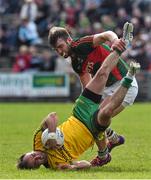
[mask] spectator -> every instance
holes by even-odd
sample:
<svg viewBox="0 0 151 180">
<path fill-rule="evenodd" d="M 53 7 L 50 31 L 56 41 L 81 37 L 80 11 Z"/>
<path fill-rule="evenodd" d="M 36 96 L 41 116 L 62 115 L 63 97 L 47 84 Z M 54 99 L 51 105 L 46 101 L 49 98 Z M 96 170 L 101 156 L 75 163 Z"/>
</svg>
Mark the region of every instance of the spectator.
<svg viewBox="0 0 151 180">
<path fill-rule="evenodd" d="M 100 18 L 102 15 L 113 14 L 113 11 L 114 13 L 116 8 L 115 1 L 116 0 L 112 1 L 114 0 L 101 0 L 100 5 L 98 10 Z"/>
<path fill-rule="evenodd" d="M 110 30 L 114 31 L 114 30 L 117 25 L 115 22 L 115 21 L 112 17 L 111 15 L 102 15 L 101 19 L 103 30 L 104 28 L 104 31 Z"/>
<path fill-rule="evenodd" d="M 121 30 L 125 22 L 130 21 L 130 17 L 127 13 L 125 8 L 119 8 L 117 11 L 117 17 L 118 17 L 117 21 L 117 25 Z"/>
<path fill-rule="evenodd" d="M 85 2 L 85 6 L 86 14 L 89 19 L 90 22 L 92 23 L 98 21 L 99 21 L 100 15 L 99 16 L 98 11 L 101 1 L 102 0 L 86 0 Z"/>
<path fill-rule="evenodd" d="M 8 31 L 6 26 L 4 25 L 3 24 L 0 28 L 0 56 L 4 56 L 8 55 L 10 50 L 9 45 Z"/>
<path fill-rule="evenodd" d="M 97 22 L 96 22 L 92 24 L 93 32 L 93 34 L 95 34 L 103 32 L 104 30 L 101 23 Z"/>
<path fill-rule="evenodd" d="M 135 28 L 134 27 L 134 32 L 135 36 L 139 35 L 140 34 L 141 24 L 138 18 L 137 17 L 133 17 L 131 20 L 131 21 Z"/>
<path fill-rule="evenodd" d="M 48 4 L 43 0 L 35 0 L 35 2 L 37 5 L 38 11 L 37 16 L 35 22 L 37 24 L 37 28 L 40 35 L 41 36 L 43 36 L 46 31 L 47 31 L 48 25 L 48 20 L 47 20 L 50 14 L 49 15 L 50 9 L 50 5 Z"/>
<path fill-rule="evenodd" d="M 63 23 L 64 23 L 66 19 L 66 15 L 64 11 L 62 10 L 62 6 L 61 1 L 51 0 L 50 4 L 51 10 L 51 14 L 48 19 L 50 24 L 54 25 L 55 24 L 60 24 L 61 26 L 61 21 L 63 21 Z M 62 17 L 62 18 L 60 17 L 61 15 Z"/>
<path fill-rule="evenodd" d="M 147 57 L 149 60 L 149 70 L 151 73 L 151 40 L 149 43 L 145 45 L 145 49 L 147 53 Z"/>
<path fill-rule="evenodd" d="M 5 14 L 8 7 L 8 1 L 6 0 L 0 0 L 0 14 Z"/>
<path fill-rule="evenodd" d="M 147 56 L 145 48 L 145 44 L 143 40 L 141 40 L 138 36 L 138 41 L 137 39 L 136 43 L 131 44 L 133 45 L 132 49 L 129 53 L 129 58 L 135 59 L 136 61 L 140 63 L 142 71 L 143 70 L 149 70 L 150 62 L 149 63 L 149 58 Z"/>
<path fill-rule="evenodd" d="M 147 15 L 146 17 L 145 15 L 144 22 L 144 26 L 147 33 L 150 33 L 150 39 L 151 37 L 151 16 Z"/>
<path fill-rule="evenodd" d="M 143 15 L 140 9 L 139 8 L 134 6 L 132 10 L 132 17 L 134 17 L 138 18 L 141 24 L 143 25 L 144 21 L 143 19 Z"/>
<path fill-rule="evenodd" d="M 36 24 L 34 22 L 28 21 L 30 20 L 26 17 L 22 19 L 21 26 L 19 28 L 18 36 L 20 44 L 31 45 L 41 44 L 42 42 L 42 41 L 39 36 L 37 30 Z"/>
<path fill-rule="evenodd" d="M 76 9 L 72 6 L 71 5 L 68 1 L 66 1 L 64 6 L 66 15 L 66 24 L 70 27 L 75 27 L 76 25 Z"/>
<path fill-rule="evenodd" d="M 31 56 L 30 63 L 30 70 L 35 71 L 39 71 L 41 66 L 42 60 L 39 54 L 38 54 L 36 46 L 31 46 L 30 45 L 29 50 Z"/>
<path fill-rule="evenodd" d="M 25 0 L 25 2 L 22 6 L 21 8 L 20 15 L 21 19 L 23 19 L 27 17 L 29 17 L 27 18 L 31 21 L 35 21 L 35 20 L 37 16 L 37 4 L 32 0 Z"/>
<path fill-rule="evenodd" d="M 80 19 L 79 23 L 79 27 L 78 31 L 82 37 L 83 36 L 87 34 L 90 34 L 92 32 L 90 22 L 88 18 L 84 12 L 80 12 L 79 19 Z"/>
<path fill-rule="evenodd" d="M 71 62 L 69 58 L 65 61 L 63 59 L 60 55 L 56 60 L 57 64 L 56 65 L 56 72 L 59 72 L 60 74 L 60 72 L 73 73 L 73 70 L 71 66 Z"/>
<path fill-rule="evenodd" d="M 15 60 L 15 64 L 14 62 L 12 72 L 23 72 L 29 69 L 30 65 L 31 56 L 30 55 L 28 51 L 28 47 L 24 45 L 19 48 L 19 52 L 16 57 Z"/>
<path fill-rule="evenodd" d="M 54 72 L 56 69 L 56 61 L 57 57 L 51 54 L 49 50 L 44 50 L 42 54 L 42 61 L 40 69 L 40 71 L 49 71 Z"/>
<path fill-rule="evenodd" d="M 17 47 L 23 44 L 28 45 L 33 45 L 41 43 L 41 39 L 39 37 L 43 38 L 45 41 L 45 36 L 47 36 L 48 24 L 51 26 L 56 25 L 65 27 L 72 32 L 73 36 L 84 36 L 84 34 L 88 34 L 99 33 L 109 29 L 115 31 L 120 38 L 122 35 L 122 28 L 125 22 L 128 21 L 132 22 L 134 25 L 134 43 L 132 47 L 135 49 L 130 48 L 129 51 L 131 55 L 135 52 L 138 52 L 136 46 L 138 46 L 139 42 L 143 40 L 147 47 L 151 39 L 151 18 L 150 14 L 151 6 L 151 0 L 136 0 L 138 1 L 130 0 L 67 0 L 19 0 L 0 0 L 0 12 L 2 24 L 6 25 L 4 28 L 0 26 L 0 45 L 1 55 L 6 55 L 13 56 L 17 49 Z M 31 10 L 33 7 L 37 7 L 37 16 L 34 9 L 32 10 L 30 15 L 31 19 L 33 23 L 28 22 L 26 15 L 27 15 L 27 4 L 31 4 Z M 145 51 L 143 57 L 143 63 L 148 63 L 148 51 Z M 22 14 L 23 20 L 15 25 L 15 21 L 18 21 L 19 18 L 17 18 L 19 13 Z M 47 46 L 45 42 L 44 44 L 40 44 L 40 46 Z M 126 51 L 125 58 L 129 56 Z M 146 69 L 146 65 L 142 66 Z M 33 21 L 35 19 L 36 25 Z"/>
<path fill-rule="evenodd" d="M 114 0 L 116 1 L 109 0 L 113 2 L 112 7 L 112 9 L 114 5 L 115 9 L 114 7 L 115 13 L 116 13 L 118 9 L 124 8 L 126 12 L 126 14 L 127 14 L 131 15 L 132 11 L 132 5 L 134 2 L 133 0 L 133 2 L 130 0 Z"/>
<path fill-rule="evenodd" d="M 6 14 L 18 14 L 20 10 L 21 5 L 21 1 L 17 0 L 3 0 L 6 1 L 7 5 L 6 12 Z"/>
</svg>

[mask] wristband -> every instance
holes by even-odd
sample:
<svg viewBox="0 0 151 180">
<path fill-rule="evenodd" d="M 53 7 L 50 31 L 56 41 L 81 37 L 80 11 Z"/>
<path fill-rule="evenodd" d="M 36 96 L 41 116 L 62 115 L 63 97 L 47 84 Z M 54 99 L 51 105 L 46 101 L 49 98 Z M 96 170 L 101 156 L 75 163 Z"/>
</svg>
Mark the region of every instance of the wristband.
<svg viewBox="0 0 151 180">
<path fill-rule="evenodd" d="M 56 139 L 56 133 L 55 132 L 52 132 L 48 133 L 48 139 Z"/>
</svg>

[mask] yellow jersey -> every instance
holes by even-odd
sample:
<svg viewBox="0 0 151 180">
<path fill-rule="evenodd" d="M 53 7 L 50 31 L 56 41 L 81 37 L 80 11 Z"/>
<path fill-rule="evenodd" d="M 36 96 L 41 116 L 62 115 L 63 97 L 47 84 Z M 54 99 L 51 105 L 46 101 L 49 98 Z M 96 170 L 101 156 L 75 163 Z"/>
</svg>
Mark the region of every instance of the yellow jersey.
<svg viewBox="0 0 151 180">
<path fill-rule="evenodd" d="M 72 163 L 72 161 L 76 159 L 85 151 L 90 147 L 92 147 L 94 143 L 94 139 L 92 135 L 85 125 L 73 116 L 70 116 L 67 120 L 59 126 L 58 127 L 60 128 L 64 135 L 64 144 L 61 148 L 54 150 L 50 150 L 52 149 L 47 150 L 42 144 L 41 139 L 42 129 L 39 130 L 35 133 L 34 138 L 34 151 L 42 151 L 47 153 L 48 159 L 48 163 L 50 167 L 55 168 L 56 168 L 58 164 L 67 164 Z"/>
</svg>

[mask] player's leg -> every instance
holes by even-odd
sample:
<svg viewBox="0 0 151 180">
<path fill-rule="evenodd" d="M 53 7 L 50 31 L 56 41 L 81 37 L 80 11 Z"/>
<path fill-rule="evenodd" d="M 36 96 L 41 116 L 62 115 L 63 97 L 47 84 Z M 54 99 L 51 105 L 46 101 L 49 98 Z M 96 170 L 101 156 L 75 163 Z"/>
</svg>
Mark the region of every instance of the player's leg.
<svg viewBox="0 0 151 180">
<path fill-rule="evenodd" d="M 103 108 L 99 110 L 96 116 L 98 116 L 94 119 L 93 123 L 94 122 L 96 129 L 100 131 L 100 132 L 104 132 L 108 127 L 110 125 L 111 121 L 112 114 L 114 109 L 120 105 L 124 98 L 126 93 L 127 93 L 128 87 L 130 85 L 129 81 L 128 84 L 126 81 L 126 86 L 125 88 L 125 84 L 121 84 L 124 86 L 120 86 L 117 91 L 116 91 L 112 97 L 110 102 Z M 101 166 L 109 162 L 111 158 L 109 153 L 108 152 L 108 147 L 107 147 L 103 149 L 99 149 L 100 152 L 100 154 L 100 156 L 98 152 L 98 156 L 91 161 L 92 166 Z M 99 143 L 101 142 L 99 138 L 100 137 L 101 137 L 99 133 L 98 138 L 98 142 L 97 144 L 99 148 Z M 103 159 L 101 156 L 102 155 L 105 157 Z M 101 153 L 105 153 L 103 154 L 101 154 Z"/>
<path fill-rule="evenodd" d="M 111 97 L 111 99 L 109 103 L 105 105 L 101 110 L 101 107 L 98 113 L 98 118 L 96 123 L 98 123 L 98 127 L 100 124 L 100 130 L 104 131 L 110 124 L 111 123 L 111 119 L 113 112 L 116 108 L 120 106 L 124 99 L 129 88 L 130 87 L 133 80 L 133 78 L 135 74 L 140 67 L 139 63 L 131 62 L 129 71 L 128 71 L 127 75 L 125 76 L 121 82 L 121 84 Z"/>
<path fill-rule="evenodd" d="M 118 62 L 119 54 L 115 51 L 114 51 L 107 57 L 101 67 L 97 72 L 96 74 L 90 82 L 86 87 L 88 89 L 93 92 L 93 93 L 98 94 L 102 91 L 103 91 L 104 88 L 109 75 L 109 74 L 113 68 L 117 63 Z M 100 140 L 96 140 L 96 144 L 97 144 L 99 150 L 98 152 L 98 156 L 91 161 L 92 166 L 102 166 L 110 162 L 111 158 L 110 153 L 109 155 L 106 139 L 106 137 L 103 137 L 105 138 Z"/>
<path fill-rule="evenodd" d="M 104 108 L 100 109 L 96 114 L 93 120 L 94 123 L 96 128 L 101 131 L 104 132 L 106 129 L 106 134 L 107 132 L 109 142 L 107 148 L 104 143 L 102 146 L 101 141 L 103 141 L 99 139 L 100 135 L 98 135 L 98 141 L 96 141 L 99 149 L 98 156 L 94 158 L 91 162 L 92 166 L 101 166 L 108 163 L 111 159 L 111 157 L 109 153 L 114 147 L 123 143 L 124 143 L 124 138 L 121 136 L 120 136 L 112 130 L 109 127 L 107 130 L 107 128 L 110 124 L 113 111 L 121 104 L 133 80 L 133 78 L 138 68 L 139 70 L 140 66 L 138 63 L 131 63 L 130 68 L 126 76 L 121 83 L 121 85 L 113 95 L 112 94 L 111 101 L 104 106 Z M 112 141 L 109 140 L 112 139 Z M 117 141 L 118 139 L 118 143 Z"/>
<path fill-rule="evenodd" d="M 99 129 L 101 130 L 99 131 L 105 131 L 110 124 L 111 123 L 111 119 L 113 112 L 122 102 L 127 92 L 129 87 L 130 87 L 132 80 L 133 79 L 129 79 L 125 78 L 122 84 L 113 95 L 111 98 L 110 102 L 104 106 L 104 107 L 99 110 L 98 115 L 98 119 L 96 123 L 99 123 L 95 125 L 102 128 Z M 95 93 L 95 90 L 91 90 L 95 88 L 91 85 L 94 85 L 94 83 L 97 87 L 97 91 L 98 89 L 100 90 L 102 88 L 104 82 L 106 82 L 106 77 L 102 77 L 105 79 L 102 79 L 101 85 L 100 89 L 99 88 L 99 83 L 95 84 L 95 79 L 93 84 L 93 82 L 89 84 L 90 85 L 86 88 Z M 104 76 L 103 74 L 102 76 Z"/>
<path fill-rule="evenodd" d="M 86 86 L 86 88 L 95 93 L 95 94 L 99 94 L 103 91 L 107 81 L 109 74 L 111 71 L 116 65 L 119 59 L 119 54 L 115 51 L 114 51 L 108 56 L 107 56 L 101 67 L 99 69 L 93 78 Z"/>
<path fill-rule="evenodd" d="M 122 111 L 123 111 L 126 106 L 132 104 L 133 104 L 134 101 L 137 95 L 138 91 L 138 86 L 136 80 L 137 79 L 134 79 L 132 85 L 124 99 L 123 103 L 118 107 L 115 109 L 112 115 L 112 117 L 113 117 L 118 114 Z M 122 39 L 125 41 L 127 45 L 131 43 L 133 38 L 133 24 L 128 22 L 127 21 L 124 25 L 123 30 L 123 35 Z M 110 101 L 110 97 L 113 93 L 115 89 L 118 85 L 119 84 L 115 85 L 113 86 L 115 87 L 109 87 L 107 91 L 107 93 L 105 93 L 106 89 L 105 91 L 104 89 L 104 93 L 108 95 L 108 97 L 104 100 L 105 101 L 101 103 L 101 107 L 105 107 L 103 106 L 108 103 Z"/>
<path fill-rule="evenodd" d="M 114 147 L 124 144 L 125 140 L 125 138 L 121 135 L 117 134 L 117 132 L 116 132 L 110 128 L 107 128 L 105 132 L 106 136 L 105 136 L 100 140 L 95 140 L 96 144 L 98 148 L 98 155 L 90 161 L 90 162 L 93 167 L 96 166 L 102 166 L 110 162 L 111 160 L 111 155 L 109 154 Z"/>
<path fill-rule="evenodd" d="M 111 155 L 109 154 L 108 145 L 108 140 L 105 132 L 104 135 L 103 134 L 101 141 L 100 139 L 98 140 L 96 139 L 95 141 L 97 145 L 98 149 L 98 155 L 90 161 L 91 165 L 94 167 L 98 166 L 102 166 L 110 162 L 111 160 Z"/>
<path fill-rule="evenodd" d="M 107 61 L 111 61 L 109 60 L 112 58 L 108 57 L 105 62 L 105 63 L 101 66 L 105 68 L 100 69 L 102 73 L 103 74 L 99 74 L 99 72 L 96 76 L 94 82 L 91 84 L 89 84 L 93 86 L 89 86 L 90 90 L 95 91 L 93 92 L 98 93 L 97 91 L 103 90 L 104 82 L 106 81 L 106 77 L 108 77 L 108 73 L 107 75 L 106 72 L 110 72 L 110 70 L 114 67 L 110 66 L 107 65 L 109 65 Z M 103 140 L 99 140 L 97 141 L 96 142 L 99 150 L 98 152 L 98 156 L 91 161 L 92 166 L 101 166 L 107 163 L 111 160 L 110 154 L 108 153 L 108 149 L 109 148 L 109 152 L 113 146 L 108 147 L 108 148 L 105 145 L 107 144 L 103 144 Z M 118 139 L 118 143 L 115 144 L 118 144 L 119 142 L 119 145 L 124 143 L 124 139 L 123 137 L 118 135 L 118 138 L 116 137 L 117 133 L 110 129 L 108 129 L 107 132 L 108 139 L 112 139 L 112 143 L 114 139 L 114 142 Z M 127 39 L 124 37 L 127 36 L 129 33 L 129 27 L 128 29 L 127 27 L 123 29 L 126 29 L 125 33 L 123 33 L 123 39 Z M 99 76 L 97 76 L 98 75 L 102 76 L 100 81 L 101 85 L 99 88 L 97 85 L 97 80 L 99 83 Z M 116 61 L 117 55 L 116 57 L 114 53 L 112 57 L 115 61 L 114 62 L 115 64 L 111 64 L 114 66 L 117 63 Z M 98 89 L 101 87 L 103 89 Z M 104 141 L 105 142 L 106 142 L 106 140 Z"/>
<path fill-rule="evenodd" d="M 109 126 L 111 122 L 111 118 L 114 110 L 121 104 L 128 90 L 128 87 L 122 86 L 120 86 L 116 92 L 115 92 L 111 98 L 110 102 L 104 107 L 101 109 L 100 110 L 98 114 L 98 123 L 100 126 L 100 130 L 104 131 Z M 127 83 L 130 85 L 130 82 Z"/>
<path fill-rule="evenodd" d="M 117 112 L 117 114 L 123 110 L 128 106 L 133 104 L 134 101 L 136 97 L 138 91 L 138 87 L 135 79 L 134 78 L 134 83 L 132 83 L 132 85 L 129 89 L 122 103 L 118 108 L 113 111 L 112 118 Z M 118 146 L 124 144 L 125 140 L 124 136 L 121 135 L 116 133 L 115 131 L 110 128 L 107 128 L 106 131 L 108 142 L 108 151 L 110 152 L 113 148 Z M 105 99 L 101 105 L 101 109 L 102 108 L 107 104 L 110 102 L 111 98 L 111 96 Z M 98 146 L 99 147 L 100 142 L 97 142 Z M 102 151 L 101 149 L 98 151 Z"/>
<path fill-rule="evenodd" d="M 127 107 L 133 104 L 135 100 L 138 93 L 138 87 L 136 79 L 134 77 L 133 83 L 132 81 L 132 85 L 129 89 L 122 103 L 118 108 L 114 110 L 112 117 L 116 116 L 118 114 L 122 111 Z"/>
<path fill-rule="evenodd" d="M 138 87 L 136 79 L 134 78 L 130 88 L 129 89 L 121 105 L 113 111 L 112 117 L 116 116 L 117 115 L 121 112 L 128 106 L 132 105 L 134 102 L 138 92 Z M 124 144 L 125 140 L 124 136 L 118 134 L 110 128 L 106 129 L 107 135 L 109 141 L 108 145 L 109 153 L 114 147 Z M 120 84 L 120 82 L 118 82 L 112 86 L 105 89 L 103 97 L 105 98 L 101 104 L 101 108 L 102 108 L 110 101 L 111 97 L 111 96 Z"/>
<path fill-rule="evenodd" d="M 108 149 L 108 152 L 112 152 L 110 151 L 115 147 L 119 146 L 125 143 L 125 139 L 124 136 L 121 135 L 116 132 L 109 127 L 109 128 L 106 129 L 106 132 L 108 141 L 107 145 Z"/>
<path fill-rule="evenodd" d="M 119 107 L 114 110 L 112 117 L 116 116 L 117 115 L 121 112 L 128 106 L 132 105 L 133 104 L 138 93 L 138 87 L 136 79 L 134 77 L 132 84 L 127 93 L 122 103 Z M 101 104 L 101 108 L 102 108 L 108 103 L 109 103 L 110 100 L 112 95 L 120 85 L 120 82 L 117 82 L 117 83 L 109 87 L 105 88 L 105 90 L 104 90 L 102 98 L 104 99 L 102 103 Z"/>
<path fill-rule="evenodd" d="M 95 75 L 91 81 L 87 84 L 86 88 L 95 93 L 98 94 L 103 91 L 107 81 L 109 74 L 112 70 L 117 64 L 119 59 L 119 57 L 122 52 L 113 51 L 110 55 L 108 55 Z M 122 47 L 122 51 L 126 50 L 125 49 L 125 40 L 130 41 L 130 38 L 132 41 L 132 35 L 131 37 L 133 30 L 133 25 L 130 23 L 125 23 L 123 29 L 123 41 L 121 40 L 118 45 L 118 46 Z"/>
</svg>

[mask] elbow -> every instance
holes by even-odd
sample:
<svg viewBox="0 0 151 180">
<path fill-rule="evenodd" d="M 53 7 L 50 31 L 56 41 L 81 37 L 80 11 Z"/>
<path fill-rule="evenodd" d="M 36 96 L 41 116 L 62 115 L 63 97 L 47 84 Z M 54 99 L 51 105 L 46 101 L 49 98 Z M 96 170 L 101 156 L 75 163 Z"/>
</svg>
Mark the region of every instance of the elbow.
<svg viewBox="0 0 151 180">
<path fill-rule="evenodd" d="M 117 37 L 116 33 L 112 32 L 114 31 L 109 30 L 105 32 L 109 35 L 116 35 Z"/>
<path fill-rule="evenodd" d="M 101 118 L 105 121 L 107 121 L 112 117 L 113 113 L 113 109 L 111 107 L 107 106 L 108 107 L 104 107 L 101 111 L 102 118 L 101 116 Z"/>
<path fill-rule="evenodd" d="M 109 30 L 106 32 L 110 34 L 115 34 L 113 31 Z"/>
<path fill-rule="evenodd" d="M 107 36 L 108 34 L 109 41 L 113 42 L 114 40 L 118 39 L 118 38 L 117 34 L 112 31 L 108 30 L 110 31 L 107 31 Z"/>
<path fill-rule="evenodd" d="M 115 34 L 113 31 L 110 30 L 106 31 L 106 32 L 110 34 L 114 33 Z"/>
</svg>

